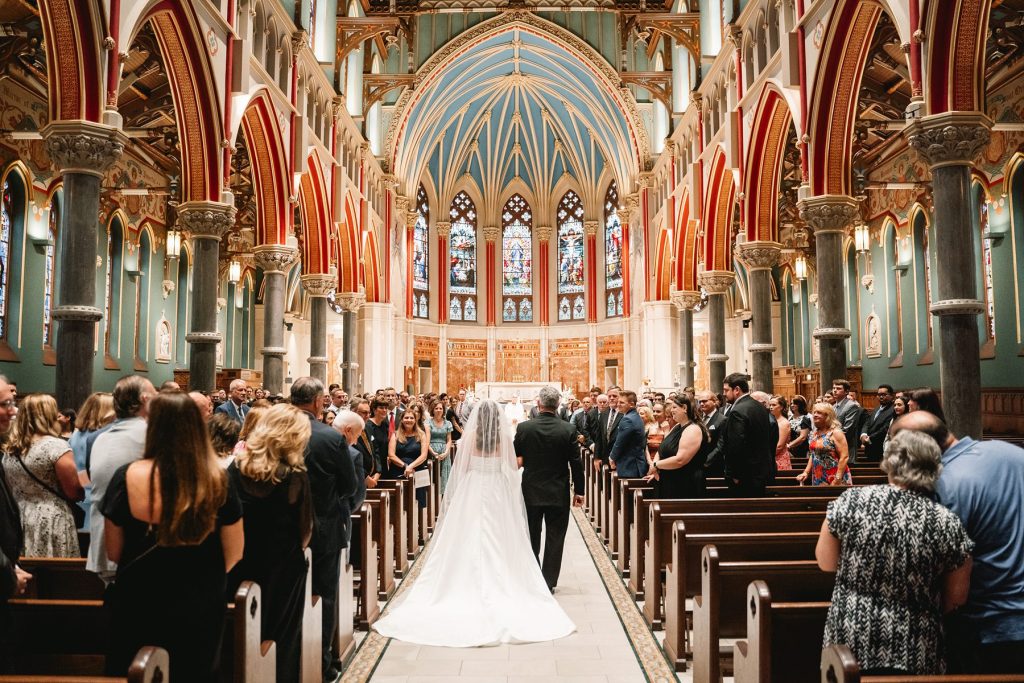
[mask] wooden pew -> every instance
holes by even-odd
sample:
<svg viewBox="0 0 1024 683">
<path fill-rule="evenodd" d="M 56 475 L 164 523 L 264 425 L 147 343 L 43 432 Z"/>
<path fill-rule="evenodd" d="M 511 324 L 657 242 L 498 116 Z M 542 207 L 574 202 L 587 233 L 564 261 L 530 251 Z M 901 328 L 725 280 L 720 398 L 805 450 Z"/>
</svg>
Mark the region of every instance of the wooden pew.
<svg viewBox="0 0 1024 683">
<path fill-rule="evenodd" d="M 357 599 L 357 608 L 355 612 L 355 623 L 360 629 L 367 630 L 379 616 L 378 590 L 377 547 L 373 536 L 374 522 L 374 511 L 371 505 L 365 502 L 359 512 L 353 515 L 353 524 L 358 524 L 360 528 L 360 563 L 357 584 L 354 588 Z"/>
<path fill-rule="evenodd" d="M 306 574 L 301 632 L 300 677 L 302 681 L 322 681 L 322 670 L 323 606 L 320 596 L 312 594 L 312 551 L 307 547 L 304 551 Z M 352 620 L 352 612 L 348 611 L 348 620 L 350 624 Z M 340 609 L 343 604 L 339 593 L 338 605 Z M 351 610 L 351 601 L 348 606 Z"/>
<path fill-rule="evenodd" d="M 773 600 L 768 581 L 756 580 L 749 585 L 746 595 L 746 639 L 737 641 L 734 647 L 734 683 L 767 683 L 783 680 L 799 683 L 817 683 L 820 674 L 813 644 L 821 642 L 830 601 L 801 602 Z"/>
<path fill-rule="evenodd" d="M 406 484 L 403 479 L 387 482 L 382 480 L 378 488 L 368 490 L 368 497 L 377 497 L 385 495 L 389 497 L 389 510 L 391 526 L 393 535 L 393 551 L 394 573 L 395 577 L 402 577 L 409 567 L 408 539 L 407 526 L 408 522 L 405 512 L 405 499 L 404 488 Z"/>
<path fill-rule="evenodd" d="M 862 676 L 857 661 L 849 647 L 844 645 L 830 645 L 822 650 L 820 668 L 820 683 L 1024 683 L 1024 675 L 1018 674 L 970 675 L 931 675 L 909 676 Z"/>
<path fill-rule="evenodd" d="M 349 549 L 343 549 L 341 553 L 337 607 L 338 612 L 337 627 L 335 633 L 334 649 L 342 663 L 342 670 L 346 669 L 356 650 L 355 635 L 355 617 L 357 609 L 357 604 L 354 586 L 354 570 L 349 560 Z M 322 678 L 310 679 L 315 683 L 320 683 Z"/>
<path fill-rule="evenodd" d="M 364 502 L 374 508 L 374 540 L 377 545 L 378 554 L 377 569 L 378 597 L 382 600 L 388 600 L 396 588 L 394 573 L 394 537 L 391 525 L 391 519 L 389 506 L 391 493 L 386 491 L 376 496 L 367 496 Z"/>
<path fill-rule="evenodd" d="M 822 572 L 815 561 L 745 562 L 720 562 L 715 546 L 705 546 L 701 556 L 702 579 L 701 594 L 694 598 L 693 617 L 693 657 L 694 681 L 721 681 L 720 638 L 738 638 L 745 634 L 747 609 L 746 590 L 751 582 L 761 580 L 772 586 L 776 600 L 788 602 L 830 601 L 834 583 L 834 574 Z"/>
<path fill-rule="evenodd" d="M 19 567 L 33 575 L 26 589 L 25 598 L 49 599 L 102 600 L 105 589 L 105 585 L 98 575 L 85 569 L 86 558 L 33 558 L 21 557 L 19 561 Z"/>
<path fill-rule="evenodd" d="M 651 490 L 654 485 L 642 479 L 619 479 L 619 501 L 617 507 L 617 518 L 614 523 L 617 536 L 616 548 L 617 550 L 616 567 L 620 575 L 624 578 L 628 578 L 630 573 L 631 526 L 634 516 L 634 491 L 643 490 Z"/>
<path fill-rule="evenodd" d="M 262 594 L 258 584 L 250 581 L 242 581 L 235 595 L 233 609 L 229 613 L 232 624 L 232 640 L 234 648 L 233 680 L 238 683 L 276 680 L 276 642 L 269 640 L 262 640 L 261 627 Z"/>
<path fill-rule="evenodd" d="M 623 552 L 623 542 L 625 534 L 622 533 L 622 521 L 625 517 L 622 513 L 622 507 L 627 504 L 624 498 L 624 492 L 636 488 L 650 488 L 651 484 L 640 478 L 620 478 L 614 470 L 610 477 L 609 510 L 608 521 L 609 525 L 608 546 L 612 559 L 617 562 L 619 557 Z"/>
<path fill-rule="evenodd" d="M 688 533 L 685 521 L 679 520 L 672 524 L 672 549 L 667 567 L 664 591 L 664 615 L 665 637 L 662 648 L 678 672 L 687 669 L 687 656 L 691 654 L 687 619 L 686 600 L 699 594 L 701 587 L 701 553 L 705 545 L 715 545 L 721 561 L 771 561 L 805 559 L 813 558 L 819 531 L 744 534 L 740 533 Z"/>
<path fill-rule="evenodd" d="M 60 676 L 60 682 L 69 683 L 168 683 L 170 679 L 169 659 L 167 651 L 161 648 L 151 646 L 147 646 L 140 649 L 133 660 L 125 677 L 103 677 L 64 675 Z M 54 681 L 54 677 L 50 675 L 33 675 L 15 674 L 11 675 L 0 675 L 0 683 L 48 683 Z"/>
<path fill-rule="evenodd" d="M 17 627 L 11 631 L 12 641 L 9 645 L 8 670 L 13 671 L 30 671 L 36 674 L 54 676 L 69 674 L 102 676 L 105 669 L 105 655 L 108 646 L 109 616 L 100 600 L 45 599 L 18 598 L 8 600 L 8 611 Z"/>
</svg>

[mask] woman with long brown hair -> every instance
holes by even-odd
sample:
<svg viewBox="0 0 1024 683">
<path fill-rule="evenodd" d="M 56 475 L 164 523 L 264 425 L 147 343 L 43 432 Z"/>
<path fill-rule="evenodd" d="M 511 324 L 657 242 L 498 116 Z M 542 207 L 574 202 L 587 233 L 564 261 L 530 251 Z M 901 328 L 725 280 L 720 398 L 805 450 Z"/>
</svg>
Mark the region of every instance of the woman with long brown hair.
<svg viewBox="0 0 1024 683">
<path fill-rule="evenodd" d="M 192 681 L 216 681 L 224 615 L 226 574 L 242 557 L 244 539 L 239 498 L 213 451 L 206 426 L 194 401 L 186 393 L 167 393 L 154 396 L 148 404 L 148 419 L 144 457 L 115 471 L 102 501 L 107 554 L 118 566 L 116 580 L 106 597 L 111 616 L 111 650 L 107 660 L 108 675 L 124 675 L 133 656 L 142 645 L 156 645 L 167 649 L 175 664 L 176 678 Z"/>
<path fill-rule="evenodd" d="M 401 420 L 390 439 L 388 458 L 393 478 L 403 477 L 415 482 L 415 471 L 419 469 L 424 471 L 427 467 L 427 460 L 429 453 L 428 440 L 421 426 L 420 419 L 415 409 L 411 407 L 402 414 Z M 421 509 L 426 507 L 427 501 L 426 497 L 427 487 L 422 485 L 416 489 L 416 497 Z"/>
<path fill-rule="evenodd" d="M 27 557 L 80 557 L 76 525 L 71 506 L 84 498 L 84 491 L 80 482 L 72 451 L 67 441 L 62 439 L 58 408 L 54 398 L 46 394 L 30 394 L 22 400 L 3 461 L 7 481 L 18 504 L 24 531 L 23 555 Z"/>
</svg>

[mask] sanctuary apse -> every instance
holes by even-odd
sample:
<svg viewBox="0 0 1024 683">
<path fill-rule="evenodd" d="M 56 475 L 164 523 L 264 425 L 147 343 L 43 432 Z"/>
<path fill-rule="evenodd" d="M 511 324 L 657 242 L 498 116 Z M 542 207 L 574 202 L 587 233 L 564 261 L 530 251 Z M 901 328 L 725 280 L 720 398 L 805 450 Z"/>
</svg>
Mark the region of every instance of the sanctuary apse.
<svg viewBox="0 0 1024 683">
<path fill-rule="evenodd" d="M 1021 431 L 1019 421 L 1024 200 L 1023 0 L 868 1 L 708 0 L 653 5 L 629 0 L 568 0 L 539 7 L 482 0 L 361 1 L 309 0 L 216 0 L 202 3 L 28 0 L 0 7 L 0 217 L 0 370 L 28 390 L 53 391 L 67 408 L 132 371 L 206 390 L 239 376 L 278 393 L 307 372 L 355 391 L 402 383 L 417 391 L 452 391 L 479 381 L 557 381 L 579 393 L 594 385 L 719 387 L 726 370 L 749 371 L 757 389 L 816 394 L 834 378 L 940 388 L 956 434 Z"/>
</svg>

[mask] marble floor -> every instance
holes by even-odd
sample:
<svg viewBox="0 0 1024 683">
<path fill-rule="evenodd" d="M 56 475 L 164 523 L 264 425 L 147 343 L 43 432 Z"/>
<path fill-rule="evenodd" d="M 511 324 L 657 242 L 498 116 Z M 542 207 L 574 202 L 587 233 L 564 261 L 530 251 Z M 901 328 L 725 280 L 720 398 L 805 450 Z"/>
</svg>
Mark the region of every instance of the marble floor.
<svg viewBox="0 0 1024 683">
<path fill-rule="evenodd" d="M 614 605 L 613 600 L 591 553 L 585 534 L 593 541 L 590 528 L 580 529 L 576 515 L 567 532 L 561 577 L 555 596 L 577 626 L 577 632 L 558 641 L 497 647 L 459 649 L 421 646 L 395 641 L 389 641 L 370 678 L 373 683 L 439 683 L 443 681 L 499 683 L 558 681 L 581 683 L 634 683 L 649 680 L 638 660 L 637 651 Z M 598 564 L 608 559 L 597 557 Z"/>
</svg>

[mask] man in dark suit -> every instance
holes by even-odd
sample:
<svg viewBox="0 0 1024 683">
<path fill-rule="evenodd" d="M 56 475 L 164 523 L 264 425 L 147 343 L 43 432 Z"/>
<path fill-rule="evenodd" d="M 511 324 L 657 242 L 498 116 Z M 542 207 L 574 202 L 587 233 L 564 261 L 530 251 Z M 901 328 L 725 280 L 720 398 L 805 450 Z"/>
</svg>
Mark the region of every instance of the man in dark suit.
<svg viewBox="0 0 1024 683">
<path fill-rule="evenodd" d="M 357 475 L 345 441 L 341 434 L 318 419 L 324 391 L 323 383 L 312 377 L 300 377 L 291 386 L 291 403 L 308 414 L 311 424 L 311 436 L 305 452 L 305 458 L 314 510 L 314 529 L 310 545 L 313 555 L 312 592 L 321 596 L 323 603 L 323 675 L 325 681 L 333 681 L 339 673 L 333 666 L 332 648 L 338 615 L 336 606 L 341 557 L 341 551 L 348 546 L 353 499 L 358 489 Z"/>
<path fill-rule="evenodd" d="M 720 434 L 726 418 L 724 412 L 719 409 L 717 398 L 711 391 L 701 391 L 696 395 L 696 399 L 703 423 L 709 432 L 709 453 L 713 453 L 718 444 Z M 724 463 L 720 457 L 715 463 L 709 462 L 705 465 L 707 476 L 724 476 Z"/>
<path fill-rule="evenodd" d="M 769 421 L 771 417 L 766 408 L 749 396 L 749 377 L 740 373 L 733 373 L 726 377 L 723 384 L 723 390 L 726 399 L 731 405 L 720 433 L 718 446 L 712 457 L 723 459 L 727 486 L 731 497 L 764 497 L 769 474 L 769 459 L 774 457 L 775 444 L 771 442 Z"/>
<path fill-rule="evenodd" d="M 861 429 L 861 417 L 863 413 L 863 409 L 857 401 L 851 396 L 851 385 L 847 380 L 841 378 L 832 380 L 832 395 L 835 400 L 834 407 L 837 420 L 841 423 L 843 432 L 847 442 L 849 454 L 849 465 L 855 464 Z"/>
<path fill-rule="evenodd" d="M 242 425 L 250 408 L 245 402 L 247 397 L 247 385 L 244 379 L 234 379 L 229 386 L 229 391 L 228 400 L 222 403 L 215 409 L 214 413 L 224 413 Z"/>
<path fill-rule="evenodd" d="M 860 442 L 864 447 L 865 459 L 869 461 L 881 461 L 884 441 L 894 417 L 894 411 L 893 404 L 895 396 L 895 392 L 892 386 L 887 384 L 880 384 L 877 390 L 877 395 L 879 402 L 879 407 L 873 412 L 869 413 L 860 433 Z"/>
<path fill-rule="evenodd" d="M 559 392 L 552 387 L 543 387 L 538 398 L 539 413 L 536 418 L 520 423 L 516 429 L 514 443 L 518 463 L 523 469 L 522 489 L 525 501 L 532 548 L 540 561 L 542 572 L 549 589 L 553 592 L 559 578 L 565 535 L 569 519 L 569 499 L 570 471 L 575 494 L 572 500 L 574 506 L 582 506 L 584 489 L 583 468 L 576 440 L 576 431 L 573 426 L 558 418 L 555 412 L 558 406 Z M 543 560 L 539 559 L 542 527 L 545 531 Z"/>
<path fill-rule="evenodd" d="M 767 392 L 759 391 L 751 392 L 750 396 L 768 410 L 769 426 L 769 440 L 771 444 L 775 444 L 770 452 L 768 466 L 769 474 L 767 482 L 770 485 L 774 485 L 777 475 L 778 469 L 775 457 L 776 448 L 779 440 L 779 428 L 778 423 L 770 411 L 770 406 L 771 396 Z"/>
<path fill-rule="evenodd" d="M 620 389 L 614 386 L 608 389 L 607 398 L 607 409 L 601 411 L 596 431 L 592 436 L 595 442 L 595 453 L 601 462 L 609 463 L 609 455 L 617 434 L 617 430 L 623 414 L 619 406 Z"/>
<path fill-rule="evenodd" d="M 388 406 L 386 417 L 385 426 L 388 431 L 388 439 L 391 436 L 401 423 L 402 416 L 405 411 L 405 406 L 399 400 L 398 392 L 392 387 L 387 387 L 384 392 L 384 396 Z"/>
<path fill-rule="evenodd" d="M 646 458 L 646 433 L 643 422 L 636 410 L 637 395 L 631 391 L 621 391 L 618 400 L 618 421 L 614 428 L 615 436 L 609 451 L 609 458 L 620 478 L 641 478 L 650 470 Z"/>
</svg>

